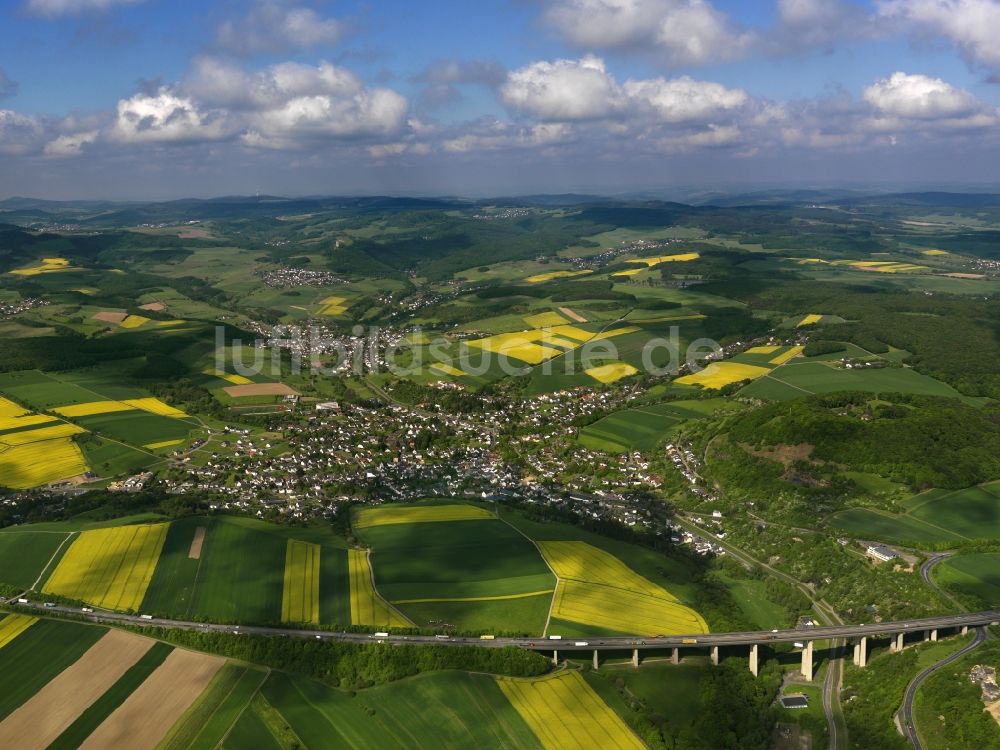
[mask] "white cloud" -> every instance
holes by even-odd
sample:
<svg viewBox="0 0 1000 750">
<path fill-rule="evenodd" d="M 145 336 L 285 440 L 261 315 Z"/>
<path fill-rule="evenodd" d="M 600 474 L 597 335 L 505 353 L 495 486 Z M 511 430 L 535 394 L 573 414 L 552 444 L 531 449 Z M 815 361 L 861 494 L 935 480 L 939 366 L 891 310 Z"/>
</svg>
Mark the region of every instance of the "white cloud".
<svg viewBox="0 0 1000 750">
<path fill-rule="evenodd" d="M 508 74 L 507 80 L 501 88 L 501 98 L 507 106 L 543 120 L 557 121 L 601 119 L 621 110 L 625 104 L 623 92 L 606 70 L 602 60 L 591 55 L 578 60 L 559 59 L 553 62 L 539 61 Z"/>
<path fill-rule="evenodd" d="M 728 89 L 719 83 L 698 81 L 686 76 L 675 79 L 629 80 L 624 85 L 625 93 L 633 102 L 654 112 L 658 120 L 668 123 L 676 123 L 692 121 L 704 121 L 744 106 L 751 99 L 745 91 L 738 89 Z"/>
<path fill-rule="evenodd" d="M 736 27 L 726 15 L 716 9 L 709 0 L 549 0 L 545 16 L 572 44 L 585 49 L 620 49 L 646 52 L 669 65 L 678 66 L 706 63 L 719 60 L 730 60 L 742 56 L 754 40 L 754 35 Z"/>
<path fill-rule="evenodd" d="M 249 55 L 337 44 L 347 32 L 345 24 L 338 19 L 321 17 L 314 9 L 264 0 L 255 4 L 245 18 L 223 22 L 217 33 L 217 43 L 222 49 L 239 54 Z"/>
<path fill-rule="evenodd" d="M 42 124 L 38 119 L 10 110 L 0 109 L 0 154 L 9 155 L 20 155 L 30 153 L 36 150 L 40 141 L 44 136 L 44 129 Z"/>
<path fill-rule="evenodd" d="M 89 12 L 99 12 L 108 10 L 112 7 L 137 4 L 145 0 L 27 0 L 26 8 L 30 13 L 52 18 L 69 15 L 74 15 Z"/>
<path fill-rule="evenodd" d="M 889 78 L 879 80 L 864 90 L 864 99 L 884 114 L 914 119 L 930 120 L 965 116 L 982 109 L 981 103 L 970 93 L 953 87 L 943 80 L 919 74 L 910 74 L 895 72 Z"/>
<path fill-rule="evenodd" d="M 115 121 L 110 134 L 112 139 L 124 142 L 181 142 L 217 140 L 227 135 L 224 113 L 218 112 L 202 113 L 192 99 L 178 94 L 167 87 L 161 87 L 155 95 L 137 94 L 130 98 L 121 100 L 117 104 Z"/>
<path fill-rule="evenodd" d="M 879 0 L 878 6 L 880 14 L 884 17 L 910 24 L 919 32 L 929 36 L 947 38 L 958 47 L 969 62 L 990 67 L 1000 67 L 1000 45 L 997 40 L 1000 36 L 1000 3 L 996 0 Z"/>
<path fill-rule="evenodd" d="M 99 131 L 93 130 L 84 132 L 62 135 L 57 137 L 46 144 L 43 149 L 44 155 L 54 157 L 66 157 L 79 155 L 83 146 L 95 142 L 99 135 Z"/>
<path fill-rule="evenodd" d="M 350 71 L 324 61 L 315 66 L 292 62 L 279 63 L 258 71 L 249 72 L 229 62 L 204 56 L 195 61 L 192 72 L 183 82 L 183 91 L 207 106 L 227 110 L 232 125 L 243 132 L 241 139 L 246 145 L 264 148 L 295 148 L 304 139 L 330 138 L 339 139 L 374 138 L 397 135 L 406 126 L 407 100 L 396 92 L 385 88 L 366 88 L 361 80 Z"/>
<path fill-rule="evenodd" d="M 539 123 L 529 126 L 517 126 L 494 120 L 486 120 L 467 125 L 466 132 L 445 139 L 441 145 L 445 152 L 460 154 L 511 149 L 526 149 L 555 146 L 569 142 L 573 136 L 572 126 L 560 123 Z"/>
</svg>

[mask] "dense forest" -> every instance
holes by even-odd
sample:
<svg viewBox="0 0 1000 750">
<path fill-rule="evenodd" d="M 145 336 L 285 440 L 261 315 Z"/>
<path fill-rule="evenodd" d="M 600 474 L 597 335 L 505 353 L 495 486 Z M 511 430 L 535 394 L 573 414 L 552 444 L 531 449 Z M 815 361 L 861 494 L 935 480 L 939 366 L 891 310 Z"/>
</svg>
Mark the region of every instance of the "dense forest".
<svg viewBox="0 0 1000 750">
<path fill-rule="evenodd" d="M 848 392 L 823 395 L 769 405 L 734 418 L 729 425 L 730 441 L 759 449 L 781 446 L 812 446 L 808 461 L 834 463 L 846 469 L 876 473 L 919 490 L 930 487 L 961 488 L 1000 477 L 1000 410 L 996 407 L 975 408 L 953 399 L 902 394 L 882 394 L 879 402 L 871 402 L 870 394 Z"/>
</svg>

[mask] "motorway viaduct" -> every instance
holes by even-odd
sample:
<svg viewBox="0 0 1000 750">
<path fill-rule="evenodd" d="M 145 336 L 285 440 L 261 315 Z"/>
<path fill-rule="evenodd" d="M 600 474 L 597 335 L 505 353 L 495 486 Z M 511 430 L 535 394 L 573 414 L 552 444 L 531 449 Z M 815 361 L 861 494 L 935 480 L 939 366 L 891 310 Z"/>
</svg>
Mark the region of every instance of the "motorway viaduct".
<svg viewBox="0 0 1000 750">
<path fill-rule="evenodd" d="M 867 664 L 869 639 L 890 637 L 890 650 L 894 652 L 904 649 L 907 640 L 937 640 L 939 632 L 966 634 L 969 628 L 999 624 L 1000 610 L 955 614 L 929 618 L 855 625 L 840 625 L 765 631 L 629 637 L 599 637 L 595 639 L 562 639 L 558 637 L 520 638 L 498 637 L 486 640 L 475 637 L 375 634 L 194 622 L 106 612 L 83 612 L 78 608 L 9 601 L 9 606 L 21 610 L 31 610 L 99 623 L 162 627 L 189 630 L 280 637 L 310 638 L 360 643 L 385 642 L 395 644 L 431 644 L 496 648 L 512 646 L 552 654 L 554 662 L 558 663 L 559 653 L 591 653 L 597 668 L 601 651 L 631 651 L 633 666 L 639 667 L 641 651 L 672 649 L 672 661 L 679 662 L 681 649 L 708 649 L 712 664 L 718 664 L 720 647 L 749 647 L 749 666 L 754 675 L 758 675 L 760 646 L 781 643 L 801 643 L 802 675 L 809 680 L 813 679 L 813 644 L 817 641 L 844 638 L 854 643 L 854 664 L 862 668 Z"/>
</svg>

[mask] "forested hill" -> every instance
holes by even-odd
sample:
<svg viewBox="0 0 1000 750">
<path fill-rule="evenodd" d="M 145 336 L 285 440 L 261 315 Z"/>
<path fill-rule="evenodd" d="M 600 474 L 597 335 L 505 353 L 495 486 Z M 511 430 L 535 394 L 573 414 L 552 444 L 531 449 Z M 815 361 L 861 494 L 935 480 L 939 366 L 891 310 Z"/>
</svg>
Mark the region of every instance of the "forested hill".
<svg viewBox="0 0 1000 750">
<path fill-rule="evenodd" d="M 770 405 L 735 418 L 729 427 L 730 440 L 753 450 L 766 450 L 781 446 L 812 446 L 807 461 L 834 463 L 846 470 L 872 472 L 917 489 L 931 487 L 962 488 L 1000 477 L 1000 407 L 975 408 L 952 399 L 901 394 L 882 395 L 881 400 L 872 402 L 870 394 L 852 393 L 830 394 Z"/>
</svg>

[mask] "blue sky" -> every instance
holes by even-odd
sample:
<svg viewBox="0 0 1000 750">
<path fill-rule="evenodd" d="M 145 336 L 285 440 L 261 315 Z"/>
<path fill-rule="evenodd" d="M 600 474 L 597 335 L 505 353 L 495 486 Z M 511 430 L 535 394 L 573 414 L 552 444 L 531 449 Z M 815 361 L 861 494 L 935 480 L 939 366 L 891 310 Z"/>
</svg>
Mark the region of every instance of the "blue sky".
<svg viewBox="0 0 1000 750">
<path fill-rule="evenodd" d="M 615 192 L 693 185 L 722 188 L 756 183 L 965 184 L 994 181 L 1000 111 L 1000 0 L 510 0 L 387 2 L 92 0 L 9 0 L 0 6 L 0 194 L 51 197 L 170 197 L 261 190 L 280 193 L 359 192 L 482 194 L 568 190 Z"/>
</svg>

